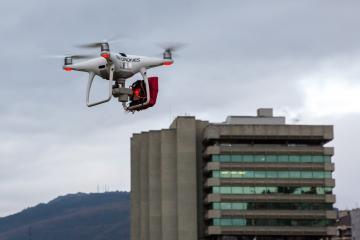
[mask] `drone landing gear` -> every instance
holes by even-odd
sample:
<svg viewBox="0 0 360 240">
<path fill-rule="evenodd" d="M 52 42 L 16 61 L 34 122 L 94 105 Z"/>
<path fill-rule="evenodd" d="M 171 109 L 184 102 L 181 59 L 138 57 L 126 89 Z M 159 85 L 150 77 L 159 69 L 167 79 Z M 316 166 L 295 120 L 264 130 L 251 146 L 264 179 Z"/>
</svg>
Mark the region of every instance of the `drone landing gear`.
<svg viewBox="0 0 360 240">
<path fill-rule="evenodd" d="M 90 93 L 93 81 L 95 77 L 95 73 L 91 72 L 89 73 L 89 77 L 88 81 L 86 97 L 86 103 L 88 107 L 96 106 L 97 105 L 110 101 L 112 96 L 112 84 L 114 73 L 114 65 L 112 65 L 110 66 L 109 83 L 109 91 L 108 96 L 106 99 L 96 102 L 90 103 Z"/>
</svg>

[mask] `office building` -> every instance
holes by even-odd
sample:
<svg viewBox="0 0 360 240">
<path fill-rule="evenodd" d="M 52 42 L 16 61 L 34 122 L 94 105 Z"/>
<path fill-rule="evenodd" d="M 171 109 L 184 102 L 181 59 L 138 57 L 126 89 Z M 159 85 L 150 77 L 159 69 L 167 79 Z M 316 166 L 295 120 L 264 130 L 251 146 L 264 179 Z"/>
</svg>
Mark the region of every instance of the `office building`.
<svg viewBox="0 0 360 240">
<path fill-rule="evenodd" d="M 329 239 L 336 234 L 335 222 L 337 215 L 333 207 L 335 197 L 332 191 L 335 185 L 332 175 L 334 168 L 331 158 L 334 153 L 334 149 L 325 145 L 333 139 L 333 127 L 322 125 L 297 125 L 285 124 L 285 117 L 274 117 L 272 109 L 259 109 L 257 116 L 229 116 L 224 123 L 213 123 L 197 120 L 193 117 L 179 117 L 174 120 L 169 129 L 165 129 L 134 134 L 131 140 L 131 232 L 132 240 L 194 240 L 206 239 L 213 240 L 262 239 L 295 240 L 308 239 Z"/>
</svg>

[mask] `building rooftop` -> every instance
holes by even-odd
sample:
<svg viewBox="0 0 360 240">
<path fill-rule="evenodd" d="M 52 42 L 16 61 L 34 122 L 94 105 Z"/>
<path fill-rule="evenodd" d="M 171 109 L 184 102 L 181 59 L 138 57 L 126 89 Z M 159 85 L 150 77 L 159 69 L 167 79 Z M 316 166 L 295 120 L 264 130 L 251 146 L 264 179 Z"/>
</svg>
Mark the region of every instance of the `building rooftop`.
<svg viewBox="0 0 360 240">
<path fill-rule="evenodd" d="M 249 125 L 249 124 L 254 125 L 285 125 L 286 123 L 286 118 L 282 116 L 278 116 L 274 117 L 273 114 L 273 109 L 271 108 L 259 108 L 257 111 L 257 116 L 228 116 L 225 121 L 224 123 L 227 124 L 232 124 L 232 125 L 236 124 L 240 124 Z"/>
</svg>

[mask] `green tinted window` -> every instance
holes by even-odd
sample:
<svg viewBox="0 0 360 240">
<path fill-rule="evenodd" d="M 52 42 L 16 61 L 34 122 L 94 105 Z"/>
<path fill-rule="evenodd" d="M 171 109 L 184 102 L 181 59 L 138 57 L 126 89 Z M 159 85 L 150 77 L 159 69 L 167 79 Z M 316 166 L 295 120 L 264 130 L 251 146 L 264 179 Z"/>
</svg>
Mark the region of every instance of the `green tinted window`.
<svg viewBox="0 0 360 240">
<path fill-rule="evenodd" d="M 232 225 L 237 226 L 246 226 L 246 219 L 233 219 L 232 221 Z"/>
<path fill-rule="evenodd" d="M 290 161 L 289 160 L 287 155 L 281 155 L 279 156 L 278 157 L 278 162 L 282 162 L 282 163 Z"/>
<path fill-rule="evenodd" d="M 270 155 L 266 156 L 266 162 L 273 162 L 273 163 L 277 162 L 277 156 L 275 155 Z"/>
<path fill-rule="evenodd" d="M 331 163 L 331 157 L 329 156 L 324 156 L 323 159 L 324 157 L 324 162 L 329 163 Z"/>
<path fill-rule="evenodd" d="M 325 175 L 324 177 L 327 178 L 332 178 L 332 173 L 330 172 L 325 172 L 324 176 Z"/>
<path fill-rule="evenodd" d="M 213 209 L 222 209 L 220 207 L 220 203 L 217 202 L 212 204 Z"/>
<path fill-rule="evenodd" d="M 220 208 L 224 210 L 228 210 L 233 209 L 231 207 L 231 203 L 220 203 Z"/>
<path fill-rule="evenodd" d="M 254 162 L 265 162 L 266 160 L 265 156 L 263 155 L 255 155 L 254 160 Z"/>
<path fill-rule="evenodd" d="M 242 162 L 242 156 L 240 155 L 233 155 L 231 158 L 232 162 Z"/>
<path fill-rule="evenodd" d="M 324 162 L 324 160 L 323 156 L 313 156 L 313 162 L 315 163 L 319 163 Z"/>
<path fill-rule="evenodd" d="M 221 171 L 220 173 L 220 177 L 223 178 L 231 178 L 231 172 L 229 171 Z"/>
<path fill-rule="evenodd" d="M 231 160 L 230 155 L 220 155 L 220 162 L 231 162 Z"/>
<path fill-rule="evenodd" d="M 254 174 L 255 178 L 266 178 L 266 172 L 264 171 L 255 171 L 255 176 Z"/>
<path fill-rule="evenodd" d="M 325 172 L 313 172 L 313 178 L 316 178 L 321 179 L 325 177 Z"/>
<path fill-rule="evenodd" d="M 308 155 L 305 155 L 300 157 L 300 161 L 304 163 L 311 163 L 312 161 L 312 157 Z"/>
<path fill-rule="evenodd" d="M 290 171 L 289 174 L 289 178 L 300 178 L 301 176 L 300 177 L 300 172 L 298 171 Z"/>
<path fill-rule="evenodd" d="M 278 178 L 278 175 L 276 171 L 267 171 L 266 173 L 266 177 L 269 178 Z"/>
<path fill-rule="evenodd" d="M 279 171 L 278 173 L 278 177 L 281 178 L 289 178 L 289 172 L 287 171 Z"/>
<path fill-rule="evenodd" d="M 217 162 L 219 161 L 219 155 L 212 155 L 212 161 Z"/>
<path fill-rule="evenodd" d="M 213 187 L 212 190 L 213 193 L 220 193 L 220 187 Z"/>
<path fill-rule="evenodd" d="M 253 187 L 249 186 L 251 187 L 213 187 L 213 193 L 230 194 L 271 194 L 275 193 L 288 194 L 331 194 L 332 192 L 332 188 L 316 187 L 317 188 L 311 187 L 264 187 L 256 186 L 258 187 Z"/>
<path fill-rule="evenodd" d="M 301 178 L 312 178 L 312 172 L 306 171 L 302 171 L 301 174 Z"/>
<path fill-rule="evenodd" d="M 232 193 L 235 194 L 243 194 L 244 192 L 243 191 L 243 187 L 232 187 Z"/>
<path fill-rule="evenodd" d="M 325 187 L 325 191 L 324 189 L 325 193 L 326 194 L 332 194 L 332 188 L 330 187 Z"/>
<path fill-rule="evenodd" d="M 244 178 L 254 178 L 254 171 L 244 171 Z"/>
<path fill-rule="evenodd" d="M 289 156 L 289 162 L 295 163 L 300 162 L 300 156 L 292 155 L 293 156 Z"/>
<path fill-rule="evenodd" d="M 232 193 L 231 190 L 232 190 L 231 187 L 220 187 L 220 193 L 223 194 L 231 194 Z"/>
<path fill-rule="evenodd" d="M 212 171 L 212 177 L 217 178 L 221 177 L 220 176 L 220 171 Z"/>
<path fill-rule="evenodd" d="M 253 156 L 251 155 L 244 155 L 242 159 L 244 163 L 245 162 L 253 162 Z"/>
</svg>

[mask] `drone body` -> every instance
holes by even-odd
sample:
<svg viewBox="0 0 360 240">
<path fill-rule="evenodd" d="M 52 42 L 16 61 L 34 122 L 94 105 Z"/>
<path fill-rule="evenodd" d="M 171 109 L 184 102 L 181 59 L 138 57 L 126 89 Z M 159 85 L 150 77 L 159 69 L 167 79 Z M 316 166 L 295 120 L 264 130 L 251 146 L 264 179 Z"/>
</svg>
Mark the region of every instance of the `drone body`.
<svg viewBox="0 0 360 240">
<path fill-rule="evenodd" d="M 147 76 L 147 70 L 156 67 L 163 66 L 168 66 L 173 64 L 172 55 L 173 48 L 169 48 L 165 49 L 162 59 L 142 56 L 128 55 L 121 53 L 110 52 L 109 44 L 105 42 L 86 45 L 85 47 L 101 47 L 101 53 L 99 57 L 95 57 L 84 61 L 73 63 L 73 59 L 78 59 L 87 58 L 90 56 L 77 55 L 65 57 L 63 69 L 66 71 L 80 71 L 89 73 L 89 77 L 86 98 L 87 106 L 90 107 L 110 101 L 111 97 L 117 97 L 119 101 L 123 103 L 123 106 L 126 111 L 133 111 L 142 110 L 155 105 L 157 93 L 157 77 L 155 82 L 153 77 L 150 82 Z M 96 75 L 97 76 L 109 81 L 109 93 L 107 98 L 101 101 L 90 103 L 90 94 L 92 83 Z M 142 74 L 143 80 L 140 80 L 133 84 L 132 88 L 125 87 L 125 81 L 138 73 Z M 155 97 L 155 101 L 151 99 Z"/>
</svg>

